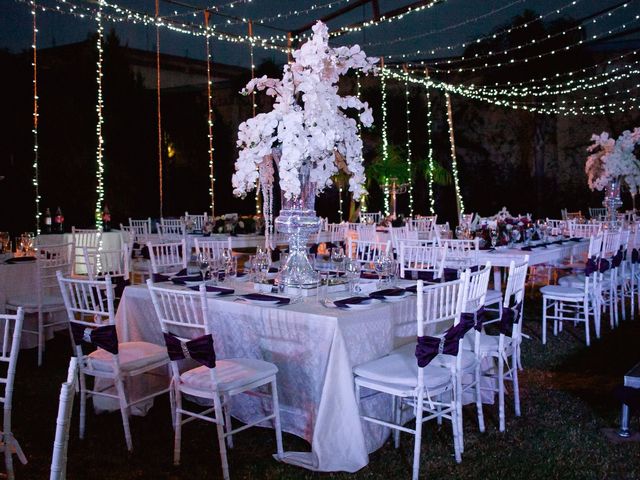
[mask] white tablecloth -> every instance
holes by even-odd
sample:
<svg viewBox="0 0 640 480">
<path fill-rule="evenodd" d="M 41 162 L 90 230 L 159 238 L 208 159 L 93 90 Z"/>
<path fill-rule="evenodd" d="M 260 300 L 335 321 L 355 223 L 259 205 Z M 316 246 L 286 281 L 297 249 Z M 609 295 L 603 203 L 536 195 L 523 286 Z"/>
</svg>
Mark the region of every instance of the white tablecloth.
<svg viewBox="0 0 640 480">
<path fill-rule="evenodd" d="M 381 303 L 367 310 L 347 311 L 322 307 L 312 296 L 300 303 L 278 308 L 269 308 L 234 302 L 232 297 L 209 299 L 211 328 L 214 334 L 218 358 L 244 357 L 263 359 L 276 364 L 279 370 L 278 383 L 283 429 L 310 441 L 312 452 L 288 452 L 285 461 L 317 471 L 356 471 L 368 464 L 368 453 L 382 446 L 389 431 L 369 423 L 362 425 L 355 400 L 352 366 L 383 356 L 394 348 L 415 339 L 415 297 L 396 303 Z M 143 286 L 126 287 L 116 318 L 120 340 L 144 340 L 163 345 L 160 326 L 155 314 L 147 288 Z M 232 414 L 245 421 L 258 416 L 264 406 L 254 398 L 242 395 L 233 403 Z M 363 398 L 362 403 L 365 412 L 384 418 L 391 410 L 389 397 L 378 394 Z"/>
</svg>

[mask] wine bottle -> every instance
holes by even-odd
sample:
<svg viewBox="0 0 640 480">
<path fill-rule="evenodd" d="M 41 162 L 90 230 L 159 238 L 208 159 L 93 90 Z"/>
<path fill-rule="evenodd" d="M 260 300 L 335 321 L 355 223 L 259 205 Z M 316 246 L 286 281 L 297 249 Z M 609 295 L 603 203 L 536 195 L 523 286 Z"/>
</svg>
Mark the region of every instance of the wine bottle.
<svg viewBox="0 0 640 480">
<path fill-rule="evenodd" d="M 110 231 L 110 227 L 111 217 L 108 206 L 105 205 L 103 210 L 102 217 L 103 230 L 104 232 L 108 232 Z"/>
<path fill-rule="evenodd" d="M 62 214 L 61 208 L 57 207 L 56 213 L 54 218 L 55 230 L 58 233 L 64 233 L 64 217 Z"/>
<path fill-rule="evenodd" d="M 44 234 L 48 234 L 52 233 L 52 218 L 51 213 L 49 208 L 46 208 L 45 214 L 44 217 Z"/>
</svg>

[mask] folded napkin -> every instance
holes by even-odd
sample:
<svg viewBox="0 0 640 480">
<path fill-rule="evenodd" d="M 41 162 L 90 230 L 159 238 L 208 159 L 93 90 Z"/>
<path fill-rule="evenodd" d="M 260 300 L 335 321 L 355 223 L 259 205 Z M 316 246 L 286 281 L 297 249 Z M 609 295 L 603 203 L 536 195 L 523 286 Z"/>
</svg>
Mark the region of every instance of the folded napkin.
<svg viewBox="0 0 640 480">
<path fill-rule="evenodd" d="M 373 279 L 377 280 L 379 278 L 377 274 L 378 273 L 372 272 L 363 271 L 360 275 L 360 278 L 365 279 Z M 384 279 L 388 278 L 387 277 L 385 274 L 381 277 Z"/>
<path fill-rule="evenodd" d="M 179 285 L 183 285 L 187 282 L 193 282 L 202 281 L 203 279 L 201 274 L 196 274 L 198 275 L 184 276 L 176 276 L 170 279 L 175 284 Z"/>
<path fill-rule="evenodd" d="M 526 246 L 521 248 L 522 251 L 533 251 L 531 250 L 535 247 L 530 246 Z"/>
<path fill-rule="evenodd" d="M 334 305 L 341 308 L 347 308 L 351 305 L 358 305 L 370 301 L 370 297 L 350 297 L 344 299 L 333 301 Z"/>
<path fill-rule="evenodd" d="M 286 297 L 275 296 L 259 293 L 250 293 L 239 296 L 248 300 L 261 301 L 278 301 L 278 305 L 285 305 L 290 303 L 291 299 Z"/>
<path fill-rule="evenodd" d="M 440 278 L 435 278 L 435 273 L 430 271 L 417 271 L 417 279 L 432 283 L 439 283 L 443 280 Z M 414 280 L 413 275 L 416 272 L 409 272 L 405 276 L 405 280 Z"/>
<path fill-rule="evenodd" d="M 186 269 L 183 269 L 178 272 L 174 274 L 168 274 L 156 273 L 152 274 L 152 280 L 154 283 L 165 282 L 170 281 L 170 277 L 177 276 L 185 276 L 186 274 Z"/>
<path fill-rule="evenodd" d="M 581 242 L 582 240 L 581 238 L 577 237 L 571 237 L 573 238 L 569 238 L 569 241 L 577 242 Z"/>
<path fill-rule="evenodd" d="M 24 256 L 20 257 L 14 257 L 9 259 L 4 262 L 8 264 L 13 264 L 25 262 L 31 262 L 36 261 L 36 257 L 32 256 Z"/>
<path fill-rule="evenodd" d="M 235 290 L 230 288 L 220 287 L 216 286 L 206 285 L 206 292 L 214 293 L 218 293 L 221 295 L 226 295 L 234 293 Z M 200 287 L 198 286 L 190 286 L 192 287 L 187 287 L 193 290 L 198 291 Z"/>
<path fill-rule="evenodd" d="M 369 297 L 375 298 L 382 299 L 386 297 L 390 297 L 403 296 L 406 292 L 406 290 L 401 288 L 389 288 L 380 290 L 370 293 Z"/>
</svg>

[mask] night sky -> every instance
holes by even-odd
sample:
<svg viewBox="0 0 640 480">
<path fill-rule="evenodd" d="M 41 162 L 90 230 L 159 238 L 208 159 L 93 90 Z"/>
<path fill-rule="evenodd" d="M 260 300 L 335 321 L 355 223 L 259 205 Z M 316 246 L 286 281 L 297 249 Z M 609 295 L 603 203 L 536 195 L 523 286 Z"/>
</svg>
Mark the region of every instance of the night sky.
<svg viewBox="0 0 640 480">
<path fill-rule="evenodd" d="M 368 28 L 361 32 L 341 36 L 334 44 L 348 44 L 359 43 L 369 55 L 391 55 L 423 49 L 437 49 L 435 57 L 451 56 L 462 53 L 462 46 L 448 50 L 440 48 L 472 40 L 485 35 L 527 9 L 543 14 L 559 8 L 561 13 L 547 16 L 544 20 L 552 20 L 564 15 L 574 18 L 581 18 L 621 3 L 621 0 L 577 0 L 573 6 L 562 8 L 571 4 L 571 0 L 447 0 L 426 10 L 408 15 L 401 20 Z M 226 7 L 221 11 L 235 16 L 258 19 L 312 6 L 333 3 L 333 8 L 321 8 L 304 15 L 292 15 L 287 18 L 268 22 L 273 26 L 286 30 L 296 28 L 355 1 L 305 0 L 254 0 L 250 3 L 240 4 L 233 8 Z M 38 12 L 39 32 L 38 45 L 44 47 L 82 41 L 95 29 L 95 21 L 53 12 Z M 26 2 L 13 0 L 0 0 L 0 47 L 16 52 L 29 48 L 32 36 L 30 7 Z M 204 39 L 163 29 L 161 35 L 161 50 L 166 53 L 195 58 L 204 59 Z M 105 31 L 115 28 L 123 43 L 132 47 L 151 50 L 155 50 L 155 27 L 149 26 L 105 22 Z M 596 24 L 586 23 L 588 35 L 599 34 L 628 21 L 630 29 L 640 27 L 640 20 L 633 20 L 640 12 L 640 0 L 630 0 L 627 8 L 619 10 Z M 214 41 L 214 61 L 249 66 L 249 47 L 243 44 Z M 364 5 L 329 23 L 331 29 L 372 18 L 372 11 L 370 5 Z M 161 2 L 161 14 L 178 13 L 179 17 L 194 22 L 202 22 L 202 13 L 193 18 L 186 8 Z M 118 5 L 153 14 L 154 4 L 153 0 L 117 0 Z M 232 33 L 246 33 L 247 24 L 225 25 L 226 18 L 214 16 L 212 22 L 221 30 Z M 273 51 L 256 49 L 256 63 L 267 57 L 279 62 L 285 61 L 284 55 Z M 380 0 L 380 11 L 384 12 L 415 2 L 406 0 L 400 1 Z M 182 2 L 201 7 L 228 4 L 229 0 L 189 0 Z M 281 32 L 256 26 L 255 34 L 263 36 Z M 57 0 L 37 0 L 40 5 L 54 6 Z M 401 37 L 425 35 L 410 41 L 396 41 Z M 460 26 L 436 33 L 430 33 L 463 22 Z M 629 38 L 640 39 L 640 34 L 636 33 Z"/>
</svg>

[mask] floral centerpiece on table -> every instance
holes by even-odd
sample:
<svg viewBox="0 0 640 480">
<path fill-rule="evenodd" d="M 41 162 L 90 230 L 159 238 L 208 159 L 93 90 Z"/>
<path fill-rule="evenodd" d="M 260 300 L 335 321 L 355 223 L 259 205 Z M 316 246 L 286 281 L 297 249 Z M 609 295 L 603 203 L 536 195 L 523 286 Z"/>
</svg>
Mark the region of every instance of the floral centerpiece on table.
<svg viewBox="0 0 640 480">
<path fill-rule="evenodd" d="M 504 208 L 494 216 L 484 218 L 476 217 L 475 221 L 471 224 L 470 229 L 473 236 L 478 237 L 484 240 L 486 245 L 491 245 L 491 231 L 497 232 L 497 246 L 506 245 L 513 241 L 518 242 L 524 241 L 526 237 L 525 232 L 528 230 L 532 231 L 534 224 L 530 215 L 525 215 L 513 216 Z"/>
<path fill-rule="evenodd" d="M 239 234 L 246 234 L 259 233 L 263 225 L 262 216 L 240 216 L 237 214 L 226 214 L 220 216 L 214 217 L 206 224 L 204 229 L 206 233 L 238 235 Z"/>
<path fill-rule="evenodd" d="M 591 153 L 588 157 L 585 166 L 585 171 L 588 177 L 588 184 L 591 190 L 602 190 L 618 179 L 627 186 L 632 195 L 637 194 L 640 186 L 640 163 L 636 157 L 634 150 L 640 142 L 640 126 L 631 131 L 626 130 L 616 139 L 611 138 L 607 132 L 592 135 L 593 144 L 586 150 Z"/>
<path fill-rule="evenodd" d="M 365 72 L 374 71 L 377 58 L 367 57 L 359 46 L 330 48 L 328 44 L 329 35 L 326 25 L 319 21 L 313 28 L 313 37 L 292 54 L 294 61 L 284 66 L 282 79 L 274 79 L 264 76 L 250 81 L 241 93 L 248 95 L 257 90 L 275 98 L 273 110 L 267 113 L 261 113 L 240 124 L 238 137 L 239 156 L 235 165 L 236 171 L 232 178 L 235 196 L 243 196 L 255 187 L 261 166 L 266 163 L 261 180 L 265 183 L 273 182 L 272 160 L 277 163 L 280 187 L 287 199 L 301 194 L 300 172 L 303 167 L 308 167 L 310 181 L 316 184 L 316 194 L 331 184 L 331 178 L 341 167 L 349 176 L 349 189 L 357 199 L 364 193 L 365 178 L 362 155 L 362 142 L 358 134 L 357 121 L 344 113 L 349 110 L 356 112 L 364 126 L 371 126 L 373 121 L 372 112 L 367 103 L 352 96 L 339 96 L 338 91 L 338 79 L 352 69 Z"/>
</svg>

